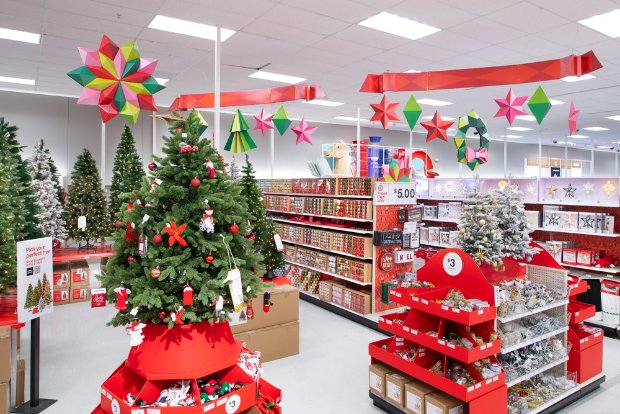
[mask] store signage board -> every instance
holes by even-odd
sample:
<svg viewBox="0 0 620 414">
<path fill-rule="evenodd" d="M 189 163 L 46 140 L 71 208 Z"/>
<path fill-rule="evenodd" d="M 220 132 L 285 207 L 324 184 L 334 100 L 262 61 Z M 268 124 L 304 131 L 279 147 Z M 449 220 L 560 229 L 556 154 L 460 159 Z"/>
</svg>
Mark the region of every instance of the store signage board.
<svg viewBox="0 0 620 414">
<path fill-rule="evenodd" d="M 18 322 L 23 323 L 40 317 L 53 312 L 53 268 L 52 237 L 22 241 L 17 243 L 17 300 Z"/>
<path fill-rule="evenodd" d="M 394 261 L 396 264 L 409 263 L 414 261 L 415 259 L 415 251 L 412 249 L 408 249 L 404 250 L 400 250 L 394 251 Z"/>
<path fill-rule="evenodd" d="M 377 182 L 375 185 L 375 205 L 395 205 L 416 204 L 416 195 L 415 184 L 410 182 L 408 183 L 399 183 Z"/>
</svg>

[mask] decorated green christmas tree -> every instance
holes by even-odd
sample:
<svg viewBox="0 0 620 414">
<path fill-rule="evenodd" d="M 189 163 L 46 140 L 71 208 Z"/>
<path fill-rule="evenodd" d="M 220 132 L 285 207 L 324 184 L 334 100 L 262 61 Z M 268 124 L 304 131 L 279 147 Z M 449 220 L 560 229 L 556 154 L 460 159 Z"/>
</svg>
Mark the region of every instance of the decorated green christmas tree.
<svg viewBox="0 0 620 414">
<path fill-rule="evenodd" d="M 21 154 L 22 148 L 16 138 L 18 128 L 10 124 L 0 117 L 0 164 L 3 164 L 9 179 L 9 191 L 8 192 L 13 213 L 13 224 L 15 228 L 15 240 L 19 241 L 37 238 L 41 236 L 41 232 L 37 229 L 38 221 L 37 216 L 39 209 L 34 192 L 31 186 L 31 178 L 28 172 L 27 163 L 22 159 Z"/>
<path fill-rule="evenodd" d="M 252 233 L 249 234 L 254 237 L 256 249 L 265 257 L 263 263 L 268 272 L 268 277 L 273 278 L 273 271 L 283 265 L 283 253 L 278 250 L 274 238 L 276 234 L 275 225 L 271 219 L 264 214 L 265 209 L 262 194 L 256 182 L 255 175 L 255 171 L 246 154 L 246 163 L 242 170 L 242 176 L 240 182 L 243 188 L 243 195 L 247 202 L 249 211 L 252 216 L 251 222 Z"/>
<path fill-rule="evenodd" d="M 498 201 L 489 194 L 480 194 L 478 184 L 477 188 L 468 192 L 463 203 L 463 208 L 460 222 L 458 226 L 459 231 L 458 242 L 459 248 L 467 253 L 479 264 L 490 264 L 497 268 L 502 266 L 502 233 L 498 226 L 499 221 L 495 214 L 495 205 Z"/>
<path fill-rule="evenodd" d="M 16 280 L 16 256 L 15 233 L 13 210 L 11 205 L 9 176 L 4 165 L 0 162 L 0 293 L 5 292 L 7 288 L 15 286 Z"/>
<path fill-rule="evenodd" d="M 124 209 L 121 219 L 123 227 L 114 233 L 114 249 L 117 253 L 108 263 L 102 282 L 111 300 L 119 311 L 110 323 L 115 326 L 127 324 L 136 318 L 141 322 L 167 325 L 217 321 L 226 317 L 227 313 L 240 310 L 247 299 L 256 296 L 261 284 L 259 275 L 263 274 L 262 257 L 254 252 L 252 241 L 244 238 L 250 216 L 241 196 L 241 186 L 223 172 L 225 164 L 207 139 L 201 139 L 199 131 L 202 125 L 196 111 L 192 111 L 184 121 L 169 124 L 170 136 L 164 138 L 163 157 L 155 157 L 156 164 L 144 186 L 138 192 L 132 210 Z"/>
<path fill-rule="evenodd" d="M 48 153 L 43 146 L 43 140 L 35 145 L 33 154 L 28 161 L 28 170 L 32 179 L 32 186 L 36 195 L 36 203 L 39 207 L 39 212 L 37 216 L 38 221 L 37 228 L 43 236 L 48 236 L 54 239 L 63 239 L 67 237 L 62 206 L 58 198 L 58 194 L 53 181 L 53 174 L 50 168 L 51 159 Z"/>
<path fill-rule="evenodd" d="M 113 169 L 112 183 L 110 193 L 110 211 L 113 219 L 120 215 L 121 206 L 123 202 L 127 202 L 132 192 L 138 190 L 141 186 L 145 174 L 140 157 L 137 152 L 134 139 L 132 134 L 130 128 L 126 125 L 121 136 L 120 142 L 117 148 Z"/>
<path fill-rule="evenodd" d="M 99 173 L 95 162 L 89 150 L 84 149 L 83 153 L 79 155 L 73 169 L 65 210 L 65 216 L 66 226 L 70 237 L 78 241 L 81 248 L 93 248 L 91 241 L 95 242 L 104 238 L 111 233 L 111 228 L 108 211 Z M 85 241 L 85 245 L 81 245 L 81 241 Z"/>
</svg>

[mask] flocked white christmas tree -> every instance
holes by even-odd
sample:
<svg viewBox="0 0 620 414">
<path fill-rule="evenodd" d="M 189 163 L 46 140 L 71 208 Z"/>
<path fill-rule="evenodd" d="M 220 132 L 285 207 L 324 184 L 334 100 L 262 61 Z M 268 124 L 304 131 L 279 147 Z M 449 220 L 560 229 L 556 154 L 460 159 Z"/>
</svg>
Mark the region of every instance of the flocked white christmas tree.
<svg viewBox="0 0 620 414">
<path fill-rule="evenodd" d="M 35 145 L 33 154 L 28 161 L 28 170 L 32 180 L 32 186 L 36 195 L 36 202 L 40 207 L 40 211 L 37 216 L 39 221 L 37 228 L 41 231 L 44 236 L 52 237 L 54 239 L 63 239 L 67 237 L 67 233 L 65 227 L 65 222 L 62 217 L 63 215 L 63 209 L 58 197 L 58 193 L 53 180 L 52 173 L 50 169 L 50 156 L 48 151 L 44 147 L 42 140 Z"/>
<path fill-rule="evenodd" d="M 529 246 L 531 240 L 530 233 L 532 229 L 527 220 L 524 204 L 522 200 L 522 193 L 518 190 L 517 186 L 507 183 L 504 187 L 493 191 L 491 196 L 495 201 L 493 205 L 495 213 L 494 214 L 498 219 L 498 226 L 502 233 L 502 256 L 517 259 L 522 259 L 537 253 L 538 249 Z"/>
<path fill-rule="evenodd" d="M 234 155 L 229 165 L 228 172 L 231 178 L 236 181 L 239 182 L 241 178 L 241 169 L 237 163 Z"/>
</svg>

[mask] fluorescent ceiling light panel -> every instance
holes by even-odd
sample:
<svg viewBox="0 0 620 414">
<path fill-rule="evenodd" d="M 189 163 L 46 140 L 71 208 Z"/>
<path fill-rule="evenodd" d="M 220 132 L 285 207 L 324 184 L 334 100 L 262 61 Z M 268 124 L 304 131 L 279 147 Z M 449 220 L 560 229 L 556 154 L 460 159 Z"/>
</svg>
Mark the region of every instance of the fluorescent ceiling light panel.
<svg viewBox="0 0 620 414">
<path fill-rule="evenodd" d="M 551 99 L 549 99 L 550 102 L 552 106 L 564 104 L 565 102 L 557 100 Z"/>
<path fill-rule="evenodd" d="M 608 128 L 595 126 L 593 127 L 588 127 L 580 128 L 584 130 L 599 132 L 600 131 L 607 131 L 610 129 Z"/>
<path fill-rule="evenodd" d="M 514 118 L 526 121 L 536 121 L 536 118 L 532 115 L 519 115 Z"/>
<path fill-rule="evenodd" d="M 560 79 L 563 81 L 571 83 L 595 78 L 596 77 L 590 74 L 585 74 L 579 77 L 577 76 L 568 76 Z"/>
<path fill-rule="evenodd" d="M 589 136 L 582 135 L 578 134 L 574 134 L 572 135 L 568 135 L 568 138 L 580 139 L 589 138 Z"/>
<path fill-rule="evenodd" d="M 249 75 L 249 77 L 253 78 L 273 81 L 290 84 L 296 84 L 302 82 L 306 80 L 305 78 L 291 76 L 264 71 L 258 71 Z"/>
<path fill-rule="evenodd" d="M 620 121 L 620 115 L 615 115 L 606 117 L 608 119 L 614 120 L 616 121 Z"/>
<path fill-rule="evenodd" d="M 614 148 L 610 146 L 596 145 L 596 148 L 601 149 L 606 149 L 610 150 Z"/>
<path fill-rule="evenodd" d="M 515 135 L 508 134 L 508 135 L 502 136 L 500 137 L 505 138 L 503 137 L 511 139 L 523 138 L 524 137 L 519 135 Z"/>
<path fill-rule="evenodd" d="M 0 82 L 13 83 L 17 84 L 30 85 L 35 85 L 35 80 L 31 79 L 20 78 L 10 77 L 0 76 Z"/>
<path fill-rule="evenodd" d="M 309 101 L 302 101 L 303 103 L 322 106 L 331 107 L 336 107 L 344 105 L 344 103 L 335 101 L 316 99 Z"/>
<path fill-rule="evenodd" d="M 156 77 L 154 78 L 159 84 L 163 85 L 167 85 L 166 84 L 169 80 L 170 79 Z"/>
<path fill-rule="evenodd" d="M 524 132 L 522 131 L 529 131 L 533 130 L 532 128 L 516 126 L 513 126 L 505 128 L 509 130 Z"/>
<path fill-rule="evenodd" d="M 333 119 L 347 121 L 357 122 L 358 118 L 357 117 L 343 116 L 337 116 Z M 370 122 L 369 120 L 365 119 L 364 120 L 363 118 L 359 120 L 362 122 Z"/>
<path fill-rule="evenodd" d="M 581 24 L 592 29 L 610 37 L 615 38 L 620 37 L 620 26 L 618 23 L 620 20 L 620 9 L 615 9 L 615 10 L 578 21 Z"/>
<path fill-rule="evenodd" d="M 384 11 L 359 23 L 359 25 L 412 40 L 416 40 L 440 31 L 441 29 L 389 13 Z"/>
<path fill-rule="evenodd" d="M 0 38 L 3 39 L 17 41 L 34 44 L 40 44 L 40 34 L 36 33 L 22 31 L 3 28 L 0 28 Z"/>
<path fill-rule="evenodd" d="M 412 69 L 408 70 L 403 73 L 420 73 L 420 71 Z"/>
<path fill-rule="evenodd" d="M 449 121 L 451 120 L 455 120 L 455 118 L 446 116 L 441 116 L 442 121 L 443 120 L 447 120 Z M 429 119 L 427 120 L 433 119 L 433 116 L 425 116 L 421 118 L 424 119 Z"/>
<path fill-rule="evenodd" d="M 190 36 L 211 40 L 216 40 L 217 32 L 217 27 L 210 25 L 159 15 L 156 15 L 154 19 L 150 22 L 148 28 L 155 29 L 180 34 Z M 236 31 L 228 29 L 221 28 L 221 42 L 225 41 L 233 35 Z"/>
<path fill-rule="evenodd" d="M 454 104 L 451 102 L 444 101 L 426 98 L 422 98 L 424 99 L 419 99 L 416 101 L 420 104 L 423 104 L 431 106 L 445 106 Z"/>
</svg>

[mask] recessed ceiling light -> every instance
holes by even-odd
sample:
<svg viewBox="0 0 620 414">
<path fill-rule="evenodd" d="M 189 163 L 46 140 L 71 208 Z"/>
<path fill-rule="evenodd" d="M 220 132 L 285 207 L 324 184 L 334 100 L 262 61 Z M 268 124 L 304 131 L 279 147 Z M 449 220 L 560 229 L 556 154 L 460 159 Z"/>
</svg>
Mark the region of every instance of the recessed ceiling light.
<svg viewBox="0 0 620 414">
<path fill-rule="evenodd" d="M 420 71 L 412 69 L 408 70 L 403 73 L 420 73 Z"/>
<path fill-rule="evenodd" d="M 27 85 L 35 85 L 35 80 L 31 79 L 20 78 L 10 77 L 0 76 L 0 82 L 13 83 Z"/>
<path fill-rule="evenodd" d="M 149 23 L 148 28 L 155 29 L 190 36 L 212 40 L 216 40 L 217 32 L 217 27 L 210 25 L 184 20 L 160 15 L 156 15 L 154 19 Z M 236 31 L 228 29 L 221 28 L 221 42 L 225 41 L 233 35 Z"/>
<path fill-rule="evenodd" d="M 40 44 L 40 34 L 36 33 L 22 31 L 3 28 L 0 28 L 0 38 L 10 40 L 23 42 L 35 44 Z"/>
<path fill-rule="evenodd" d="M 601 149 L 606 149 L 610 150 L 614 148 L 610 146 L 598 145 L 596 145 L 596 148 Z"/>
<path fill-rule="evenodd" d="M 454 104 L 451 102 L 444 101 L 426 98 L 422 98 L 424 99 L 419 99 L 416 101 L 420 104 L 423 104 L 431 106 L 445 106 Z"/>
<path fill-rule="evenodd" d="M 413 40 L 419 39 L 440 31 L 440 29 L 435 27 L 389 13 L 385 12 L 382 12 L 359 23 L 359 25 Z"/>
<path fill-rule="evenodd" d="M 549 103 L 550 102 L 552 106 L 564 104 L 565 102 L 557 100 L 551 99 L 549 99 Z"/>
<path fill-rule="evenodd" d="M 297 77 L 280 74 L 264 71 L 258 71 L 249 75 L 249 77 L 253 78 L 273 81 L 290 84 L 296 84 L 302 82 L 306 80 L 306 78 Z"/>
<path fill-rule="evenodd" d="M 337 116 L 333 119 L 339 120 L 357 122 L 359 118 L 355 117 L 345 116 Z M 360 122 L 370 122 L 369 120 L 365 119 L 361 118 L 363 119 L 360 119 Z"/>
<path fill-rule="evenodd" d="M 156 77 L 154 78 L 159 84 L 163 85 L 167 85 L 166 84 L 169 80 L 170 79 Z"/>
<path fill-rule="evenodd" d="M 532 115 L 519 115 L 514 118 L 526 121 L 536 121 L 536 118 Z"/>
<path fill-rule="evenodd" d="M 574 134 L 573 135 L 569 135 L 566 137 L 570 138 L 579 139 L 589 138 L 589 136 L 582 135 L 578 134 Z"/>
<path fill-rule="evenodd" d="M 614 120 L 616 121 L 620 121 L 620 115 L 615 115 L 606 117 L 608 119 Z"/>
<path fill-rule="evenodd" d="M 599 132 L 597 131 L 607 131 L 610 129 L 608 128 L 595 126 L 593 127 L 588 127 L 580 128 L 584 130 Z"/>
<path fill-rule="evenodd" d="M 516 126 L 511 126 L 506 128 L 506 129 L 516 131 L 521 131 L 519 132 L 525 131 L 529 131 L 533 130 L 532 128 Z"/>
<path fill-rule="evenodd" d="M 446 116 L 441 116 L 441 119 L 444 120 L 455 120 L 455 118 Z M 433 116 L 425 116 L 421 118 L 424 119 L 433 119 Z"/>
<path fill-rule="evenodd" d="M 503 138 L 505 137 L 506 138 L 515 138 L 513 139 L 519 138 L 523 138 L 523 136 L 518 135 L 514 135 L 508 134 L 507 135 L 503 136 L 505 135 L 500 136 Z"/>
<path fill-rule="evenodd" d="M 309 101 L 302 101 L 303 103 L 316 105 L 330 107 L 336 107 L 344 105 L 344 103 L 335 101 L 316 99 Z"/>
<path fill-rule="evenodd" d="M 620 37 L 620 26 L 617 24 L 620 20 L 620 9 L 615 9 L 615 10 L 578 21 L 579 23 L 608 36 L 614 38 Z"/>
<path fill-rule="evenodd" d="M 590 74 L 584 74 L 584 75 L 577 77 L 579 76 L 568 76 L 560 79 L 563 81 L 571 83 L 595 78 L 596 77 Z"/>
</svg>

